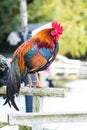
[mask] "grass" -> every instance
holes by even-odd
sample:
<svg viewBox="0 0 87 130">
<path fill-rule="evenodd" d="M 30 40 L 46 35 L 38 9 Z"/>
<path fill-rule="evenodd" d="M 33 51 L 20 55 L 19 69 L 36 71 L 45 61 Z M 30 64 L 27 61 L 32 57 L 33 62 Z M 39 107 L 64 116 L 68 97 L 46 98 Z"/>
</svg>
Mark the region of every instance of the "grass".
<svg viewBox="0 0 87 130">
<path fill-rule="evenodd" d="M 32 128 L 31 127 L 23 126 L 19 126 L 19 130 L 32 130 Z"/>
<path fill-rule="evenodd" d="M 83 79 L 82 80 L 87 80 L 87 78 L 84 79 L 85 78 L 81 79 L 83 78 L 79 79 L 81 78 L 76 78 L 74 79 L 60 79 L 54 80 L 55 86 L 58 87 L 64 87 L 66 83 L 68 83 L 72 81 L 79 80 Z"/>
<path fill-rule="evenodd" d="M 57 79 L 59 80 L 54 80 L 55 86 L 58 87 L 64 87 L 66 83 L 70 82 L 71 81 L 73 80 L 63 79 Z"/>
<path fill-rule="evenodd" d="M 7 123 L 2 122 L 4 123 L 0 122 L 0 128 L 1 128 L 7 125 Z"/>
<path fill-rule="evenodd" d="M 23 126 L 19 126 L 19 130 L 32 130 L 32 128 L 31 127 Z M 6 123 L 2 122 L 4 123 L 0 122 L 0 128 L 4 127 L 5 126 L 9 124 L 7 123 Z"/>
</svg>

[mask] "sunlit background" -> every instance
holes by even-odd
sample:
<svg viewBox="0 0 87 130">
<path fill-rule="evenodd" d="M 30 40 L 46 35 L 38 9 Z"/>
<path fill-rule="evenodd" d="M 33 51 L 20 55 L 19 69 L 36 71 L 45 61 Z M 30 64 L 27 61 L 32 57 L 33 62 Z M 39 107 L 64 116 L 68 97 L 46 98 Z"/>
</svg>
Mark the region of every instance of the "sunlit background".
<svg viewBox="0 0 87 130">
<path fill-rule="evenodd" d="M 87 1 L 85 0 L 44 0 L 28 0 L 27 4 L 28 18 L 28 24 L 33 23 L 47 23 L 52 21 L 56 21 L 64 25 L 64 32 L 62 37 L 60 41 L 60 48 L 59 53 L 63 55 L 65 55 L 71 58 L 84 58 L 84 56 L 86 60 L 87 54 Z M 10 32 L 17 30 L 20 26 L 21 22 L 20 17 L 20 1 L 22 0 L 17 0 L 13 1 L 11 0 L 5 1 L 7 0 L 1 0 L 0 3 L 0 50 L 7 51 L 4 49 L 4 45 L 6 45 L 7 47 L 8 43 L 7 44 L 6 40 Z M 10 51 L 9 48 L 8 51 Z"/>
</svg>

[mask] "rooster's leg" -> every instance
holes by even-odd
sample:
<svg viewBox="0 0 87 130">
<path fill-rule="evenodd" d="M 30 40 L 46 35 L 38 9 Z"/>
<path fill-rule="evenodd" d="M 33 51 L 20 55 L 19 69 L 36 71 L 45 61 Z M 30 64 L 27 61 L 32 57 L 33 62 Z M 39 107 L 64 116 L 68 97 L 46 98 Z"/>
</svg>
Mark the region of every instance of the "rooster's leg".
<svg viewBox="0 0 87 130">
<path fill-rule="evenodd" d="M 37 72 L 35 72 L 36 79 L 36 83 L 35 87 L 40 88 L 41 88 L 39 77 Z"/>
<path fill-rule="evenodd" d="M 29 85 L 30 88 L 33 86 L 31 76 L 32 75 L 28 73 Z"/>
<path fill-rule="evenodd" d="M 39 77 L 37 72 L 35 72 L 36 79 L 36 83 L 35 87 L 38 88 L 48 88 L 46 86 L 42 86 L 40 83 Z"/>
</svg>

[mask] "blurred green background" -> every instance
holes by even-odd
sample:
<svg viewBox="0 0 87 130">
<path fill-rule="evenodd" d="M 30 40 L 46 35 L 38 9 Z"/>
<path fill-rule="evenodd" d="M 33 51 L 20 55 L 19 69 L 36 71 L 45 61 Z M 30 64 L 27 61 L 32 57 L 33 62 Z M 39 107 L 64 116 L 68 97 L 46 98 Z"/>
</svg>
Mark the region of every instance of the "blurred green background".
<svg viewBox="0 0 87 130">
<path fill-rule="evenodd" d="M 64 26 L 64 32 L 61 38 L 60 43 L 60 48 L 59 53 L 63 55 L 67 56 L 71 58 L 78 58 L 85 57 L 86 60 L 87 54 L 87 0 L 32 0 L 32 2 L 28 4 L 27 3 L 28 13 L 28 23 L 46 22 L 55 21 L 56 21 L 60 23 Z M 7 43 L 6 42 L 7 37 L 11 31 L 15 30 L 19 27 L 21 23 L 20 18 L 20 0 L 0 0 L 0 49 L 1 51 L 3 47 L 5 52 L 6 49 L 5 48 Z"/>
</svg>

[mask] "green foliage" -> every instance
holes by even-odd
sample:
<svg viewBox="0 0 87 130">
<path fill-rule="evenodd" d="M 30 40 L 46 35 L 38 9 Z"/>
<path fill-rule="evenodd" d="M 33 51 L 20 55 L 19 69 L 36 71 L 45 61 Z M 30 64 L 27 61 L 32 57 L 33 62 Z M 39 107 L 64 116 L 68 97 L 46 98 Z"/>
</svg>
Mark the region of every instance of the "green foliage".
<svg viewBox="0 0 87 130">
<path fill-rule="evenodd" d="M 52 21 L 52 16 L 54 15 L 55 7 L 55 2 L 52 0 L 34 0 L 34 2 L 28 5 L 28 14 L 29 22 L 45 22 Z"/>
<path fill-rule="evenodd" d="M 87 25 L 86 21 L 87 17 L 86 11 L 87 13 L 87 3 L 85 0 L 83 3 L 83 0 L 79 1 L 77 0 L 69 1 L 71 0 L 67 1 L 66 0 L 65 13 L 66 15 L 64 17 L 65 17 L 63 21 L 64 27 L 64 32 L 60 51 L 61 54 L 67 54 L 67 53 L 71 54 L 74 58 L 75 56 L 80 57 L 80 56 L 85 54 L 87 50 L 87 46 L 86 42 L 87 36 Z M 62 15 L 63 17 L 63 13 Z"/>
<path fill-rule="evenodd" d="M 3 38 L 13 30 L 15 29 L 18 24 L 19 20 L 19 9 L 17 0 L 13 1 L 15 0 L 6 0 L 8 1 L 4 0 L 0 0 L 0 45 L 3 41 L 2 42 Z"/>
</svg>

